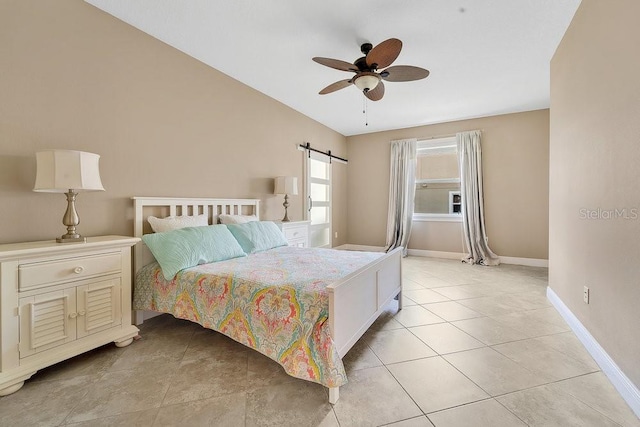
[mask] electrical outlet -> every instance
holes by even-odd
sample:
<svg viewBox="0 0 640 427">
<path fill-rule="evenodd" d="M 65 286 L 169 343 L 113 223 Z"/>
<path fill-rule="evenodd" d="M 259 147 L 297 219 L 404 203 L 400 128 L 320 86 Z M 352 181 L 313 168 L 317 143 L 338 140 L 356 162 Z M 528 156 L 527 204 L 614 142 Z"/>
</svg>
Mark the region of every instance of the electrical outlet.
<svg viewBox="0 0 640 427">
<path fill-rule="evenodd" d="M 334 234 L 334 238 L 336 238 L 337 240 L 338 236 L 338 232 L 336 231 Z"/>
<path fill-rule="evenodd" d="M 585 304 L 589 304 L 589 288 L 586 286 L 584 286 L 583 293 L 583 300 Z"/>
</svg>

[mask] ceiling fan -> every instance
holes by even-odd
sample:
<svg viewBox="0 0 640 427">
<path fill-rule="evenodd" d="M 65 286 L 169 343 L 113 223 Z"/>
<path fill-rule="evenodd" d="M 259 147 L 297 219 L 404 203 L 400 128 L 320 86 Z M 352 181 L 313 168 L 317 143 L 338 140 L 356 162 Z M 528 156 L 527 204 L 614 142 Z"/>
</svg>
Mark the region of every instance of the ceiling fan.
<svg viewBox="0 0 640 427">
<path fill-rule="evenodd" d="M 429 75 L 429 71 L 420 67 L 401 65 L 389 67 L 399 55 L 402 48 L 402 42 L 398 39 L 392 38 L 382 42 L 375 47 L 370 43 L 361 44 L 361 51 L 365 56 L 358 58 L 353 64 L 340 60 L 314 56 L 313 61 L 331 68 L 356 73 L 352 78 L 338 81 L 329 85 L 318 93 L 322 95 L 334 92 L 354 84 L 369 100 L 378 101 L 384 96 L 385 88 L 382 80 L 393 82 L 413 81 L 425 78 Z"/>
</svg>

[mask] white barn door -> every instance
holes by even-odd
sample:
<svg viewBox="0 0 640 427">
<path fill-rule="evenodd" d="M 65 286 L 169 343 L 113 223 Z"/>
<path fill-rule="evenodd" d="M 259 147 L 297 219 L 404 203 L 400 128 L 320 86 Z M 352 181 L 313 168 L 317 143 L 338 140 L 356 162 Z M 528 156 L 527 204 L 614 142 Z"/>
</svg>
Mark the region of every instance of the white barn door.
<svg viewBox="0 0 640 427">
<path fill-rule="evenodd" d="M 309 231 L 309 243 L 310 247 L 318 247 L 331 248 L 331 164 L 327 156 L 311 152 L 306 157 L 306 184 L 307 206 L 307 219 L 311 221 Z"/>
</svg>

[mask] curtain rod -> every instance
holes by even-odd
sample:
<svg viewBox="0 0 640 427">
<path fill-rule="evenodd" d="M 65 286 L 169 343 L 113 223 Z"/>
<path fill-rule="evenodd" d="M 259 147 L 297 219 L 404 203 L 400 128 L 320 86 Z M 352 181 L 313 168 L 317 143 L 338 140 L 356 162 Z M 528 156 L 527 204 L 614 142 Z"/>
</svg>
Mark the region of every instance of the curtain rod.
<svg viewBox="0 0 640 427">
<path fill-rule="evenodd" d="M 457 133 L 453 133 L 453 134 L 440 135 L 427 137 L 422 138 L 418 138 L 418 140 L 427 140 L 434 139 L 447 138 L 454 137 L 458 134 Z M 483 129 L 478 129 L 476 130 L 482 132 L 485 130 Z M 465 132 L 471 132 L 475 130 L 470 130 L 472 131 L 462 131 Z"/>
<path fill-rule="evenodd" d="M 427 140 L 434 139 L 447 138 L 454 137 L 456 136 L 455 132 L 454 134 L 450 134 L 433 136 L 422 138 L 417 140 Z"/>
<path fill-rule="evenodd" d="M 330 149 L 326 152 L 324 152 L 320 150 L 312 148 L 309 142 L 304 143 L 306 144 L 299 144 L 300 148 L 315 152 L 330 157 L 330 163 L 332 159 L 335 159 L 339 161 L 344 163 L 348 163 L 348 160 L 332 154 Z"/>
</svg>

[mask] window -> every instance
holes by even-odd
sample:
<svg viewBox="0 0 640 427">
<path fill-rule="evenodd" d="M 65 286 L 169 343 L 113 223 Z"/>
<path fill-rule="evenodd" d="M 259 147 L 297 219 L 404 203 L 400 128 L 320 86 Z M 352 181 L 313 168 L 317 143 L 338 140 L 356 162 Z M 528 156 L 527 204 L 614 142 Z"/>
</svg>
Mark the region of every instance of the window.
<svg viewBox="0 0 640 427">
<path fill-rule="evenodd" d="M 413 220 L 461 221 L 461 207 L 460 176 L 456 141 L 456 137 L 450 137 L 421 141 L 417 142 L 416 188 Z"/>
</svg>

